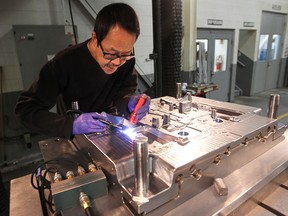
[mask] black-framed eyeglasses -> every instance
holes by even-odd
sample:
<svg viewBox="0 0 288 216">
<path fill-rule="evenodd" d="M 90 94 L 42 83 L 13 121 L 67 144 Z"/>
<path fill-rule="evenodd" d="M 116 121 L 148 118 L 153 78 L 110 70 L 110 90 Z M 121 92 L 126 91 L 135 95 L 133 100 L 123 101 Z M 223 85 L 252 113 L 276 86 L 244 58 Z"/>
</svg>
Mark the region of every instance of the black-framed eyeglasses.
<svg viewBox="0 0 288 216">
<path fill-rule="evenodd" d="M 117 54 L 113 54 L 105 52 L 104 51 L 103 47 L 102 46 L 100 42 L 99 46 L 100 45 L 101 50 L 103 54 L 103 58 L 106 58 L 104 59 L 112 61 L 118 58 L 122 61 L 127 61 L 135 57 L 134 52 L 134 47 L 131 54 L 129 55 L 121 55 L 121 56 Z"/>
</svg>

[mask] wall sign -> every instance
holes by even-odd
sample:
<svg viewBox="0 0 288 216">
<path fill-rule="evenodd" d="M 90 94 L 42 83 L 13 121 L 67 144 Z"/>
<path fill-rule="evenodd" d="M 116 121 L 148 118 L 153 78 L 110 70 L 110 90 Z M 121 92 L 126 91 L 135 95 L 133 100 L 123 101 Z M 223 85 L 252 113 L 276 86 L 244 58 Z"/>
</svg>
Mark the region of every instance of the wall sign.
<svg viewBox="0 0 288 216">
<path fill-rule="evenodd" d="M 255 26 L 255 22 L 243 22 L 243 27 L 254 27 Z"/>
<path fill-rule="evenodd" d="M 273 10 L 276 10 L 280 11 L 282 9 L 281 5 L 273 4 L 272 7 Z"/>
<path fill-rule="evenodd" d="M 208 19 L 207 22 L 208 25 L 219 25 L 219 26 L 223 25 L 223 20 L 213 19 Z"/>
</svg>

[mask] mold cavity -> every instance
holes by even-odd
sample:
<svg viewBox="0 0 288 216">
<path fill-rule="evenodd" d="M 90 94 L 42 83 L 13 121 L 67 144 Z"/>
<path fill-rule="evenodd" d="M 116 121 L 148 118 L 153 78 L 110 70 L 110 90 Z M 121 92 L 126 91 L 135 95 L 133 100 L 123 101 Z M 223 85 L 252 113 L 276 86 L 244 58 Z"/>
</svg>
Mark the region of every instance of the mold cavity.
<svg viewBox="0 0 288 216">
<path fill-rule="evenodd" d="M 270 125 L 267 129 L 267 133 L 270 133 L 271 132 L 271 128 Z"/>
<path fill-rule="evenodd" d="M 178 132 L 178 135 L 181 136 L 188 136 L 189 134 L 189 133 L 185 131 L 182 131 Z"/>
<path fill-rule="evenodd" d="M 217 123 L 222 123 L 224 121 L 219 118 L 216 118 L 214 121 Z"/>
</svg>

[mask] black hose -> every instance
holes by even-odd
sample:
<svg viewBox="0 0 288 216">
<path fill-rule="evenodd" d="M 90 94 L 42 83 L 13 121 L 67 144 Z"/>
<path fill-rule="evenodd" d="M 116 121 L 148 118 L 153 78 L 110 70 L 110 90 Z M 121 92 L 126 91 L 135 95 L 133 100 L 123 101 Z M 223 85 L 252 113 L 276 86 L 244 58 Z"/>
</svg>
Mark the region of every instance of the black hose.
<svg viewBox="0 0 288 216">
<path fill-rule="evenodd" d="M 71 0 L 68 1 L 69 5 L 69 9 L 72 25 L 73 31 L 75 42 L 75 44 L 79 43 L 77 42 L 76 31 L 74 24 L 73 13 L 72 14 Z"/>
<path fill-rule="evenodd" d="M 88 216 L 94 216 L 93 210 L 92 207 L 88 207 L 86 208 L 85 209 L 85 215 Z"/>
<path fill-rule="evenodd" d="M 7 159 L 6 150 L 4 140 L 5 135 L 4 118 L 4 107 L 3 90 L 3 69 L 1 65 L 0 68 L 0 148 L 2 153 L 3 151 L 3 160 L 6 164 Z"/>
<path fill-rule="evenodd" d="M 42 169 L 38 170 L 38 173 L 36 177 L 37 181 L 38 192 L 39 194 L 40 202 L 42 210 L 43 216 L 48 216 L 47 205 L 46 207 L 45 198 L 44 192 L 40 189 L 42 189 L 43 181 L 43 179 L 41 174 L 41 170 Z"/>
</svg>

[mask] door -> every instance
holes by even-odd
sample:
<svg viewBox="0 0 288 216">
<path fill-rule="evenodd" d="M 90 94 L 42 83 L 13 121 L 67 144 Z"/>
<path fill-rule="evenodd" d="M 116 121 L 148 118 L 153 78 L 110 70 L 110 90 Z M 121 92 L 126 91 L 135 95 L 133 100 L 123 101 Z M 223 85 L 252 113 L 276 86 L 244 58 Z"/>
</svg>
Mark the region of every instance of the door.
<svg viewBox="0 0 288 216">
<path fill-rule="evenodd" d="M 206 55 L 207 63 L 207 83 L 213 83 L 218 84 L 219 89 L 218 90 L 207 93 L 207 97 L 212 99 L 224 101 L 230 101 L 232 91 L 231 86 L 232 70 L 232 40 L 234 33 L 232 30 L 218 30 L 212 29 L 214 30 L 204 29 L 197 29 L 197 42 L 201 42 L 205 44 Z"/>
<path fill-rule="evenodd" d="M 16 25 L 13 26 L 15 41 L 18 57 L 20 64 L 23 83 L 24 89 L 27 89 L 31 84 L 38 76 L 40 70 L 46 62 L 52 58 L 56 53 L 65 48 L 74 44 L 74 37 L 71 30 L 70 26 L 52 25 Z"/>
<path fill-rule="evenodd" d="M 280 70 L 281 55 L 283 47 L 283 37 L 285 26 L 286 15 L 274 13 L 267 12 L 263 12 L 262 15 L 260 34 L 259 41 L 258 52 L 257 65 L 255 87 L 255 92 L 259 92 L 270 89 L 277 88 L 279 82 L 280 82 L 279 78 Z"/>
</svg>

